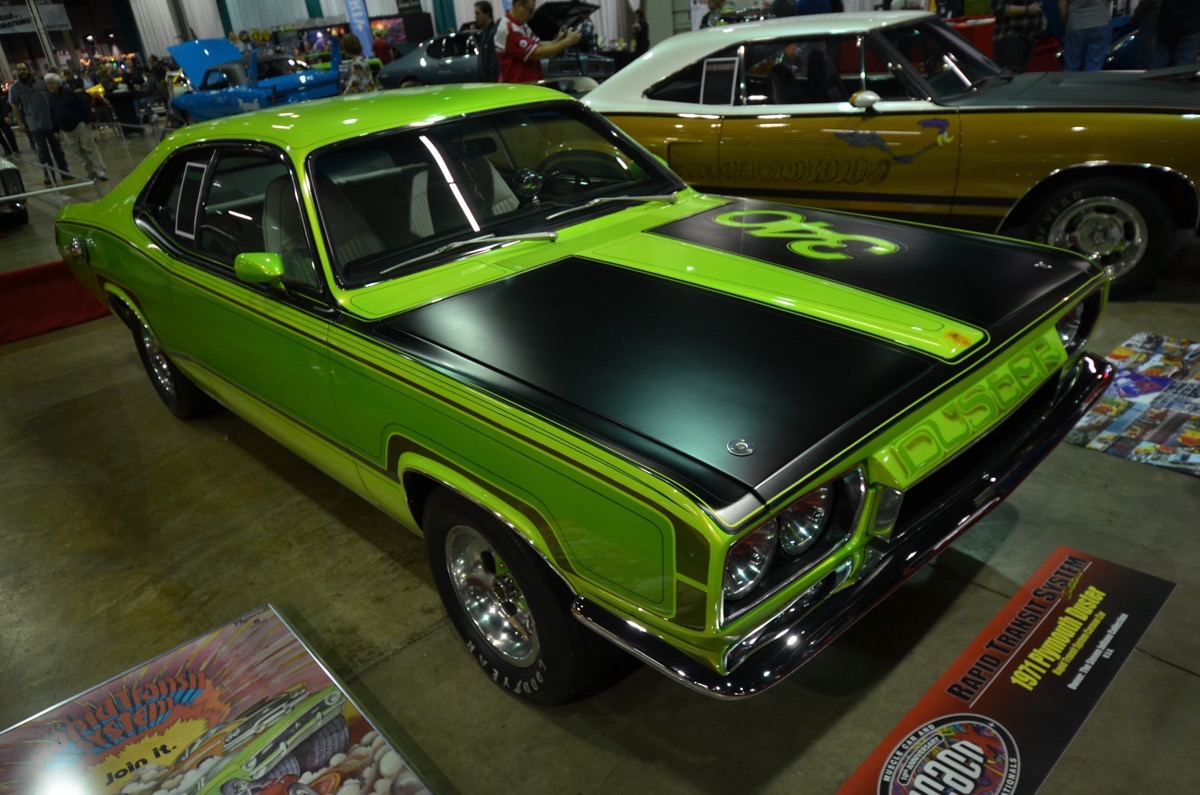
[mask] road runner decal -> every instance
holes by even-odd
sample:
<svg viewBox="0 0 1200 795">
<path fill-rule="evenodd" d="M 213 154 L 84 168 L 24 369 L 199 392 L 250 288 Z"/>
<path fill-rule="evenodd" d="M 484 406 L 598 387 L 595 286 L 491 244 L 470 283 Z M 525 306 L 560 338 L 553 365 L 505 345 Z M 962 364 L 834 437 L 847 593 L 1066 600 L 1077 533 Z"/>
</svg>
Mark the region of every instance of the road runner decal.
<svg viewBox="0 0 1200 795">
<path fill-rule="evenodd" d="M 927 227 L 900 225 L 863 216 L 846 215 L 746 199 L 735 199 L 726 204 L 649 230 L 653 234 L 799 271 L 930 310 L 974 326 L 990 329 L 994 338 L 1001 324 L 1018 321 L 1010 315 L 1013 306 L 1041 305 L 1040 299 L 1084 284 L 1091 278 L 1085 260 L 1047 250 L 1033 253 L 1023 244 L 947 229 L 934 232 Z M 1039 259 L 1053 265 L 1049 270 L 1033 268 Z"/>
<path fill-rule="evenodd" d="M 955 139 L 948 131 L 949 121 L 942 118 L 932 118 L 918 121 L 918 126 L 927 129 L 937 130 L 938 132 L 933 141 L 914 153 L 905 155 L 895 153 L 883 137 L 878 132 L 835 131 L 835 137 L 854 147 L 876 148 L 886 153 L 894 162 L 904 164 L 911 163 L 924 153 L 938 147 L 944 147 Z"/>
</svg>

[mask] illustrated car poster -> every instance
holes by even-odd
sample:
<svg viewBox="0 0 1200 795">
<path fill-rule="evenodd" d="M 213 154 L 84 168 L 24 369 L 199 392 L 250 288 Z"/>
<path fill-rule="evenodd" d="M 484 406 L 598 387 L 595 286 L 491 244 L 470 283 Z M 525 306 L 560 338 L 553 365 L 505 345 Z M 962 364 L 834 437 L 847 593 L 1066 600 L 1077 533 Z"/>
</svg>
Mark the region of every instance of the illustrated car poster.
<svg viewBox="0 0 1200 795">
<path fill-rule="evenodd" d="M 1059 547 L 1043 564 L 839 790 L 839 795 L 941 795 L 966 792 L 975 795 L 1024 795 L 1037 792 L 1176 587 L 1172 583 L 1066 547 Z"/>
<path fill-rule="evenodd" d="M 1069 442 L 1139 462 L 1167 468 L 1200 477 L 1200 342 L 1141 332 L 1107 356 L 1117 369 L 1116 376 L 1104 395 L 1078 423 L 1066 438 Z"/>
<path fill-rule="evenodd" d="M 268 605 L 0 733 L 0 793 L 31 795 L 197 795 L 208 792 L 223 795 L 408 795 L 429 791 L 417 774 L 352 702 L 281 616 Z"/>
</svg>

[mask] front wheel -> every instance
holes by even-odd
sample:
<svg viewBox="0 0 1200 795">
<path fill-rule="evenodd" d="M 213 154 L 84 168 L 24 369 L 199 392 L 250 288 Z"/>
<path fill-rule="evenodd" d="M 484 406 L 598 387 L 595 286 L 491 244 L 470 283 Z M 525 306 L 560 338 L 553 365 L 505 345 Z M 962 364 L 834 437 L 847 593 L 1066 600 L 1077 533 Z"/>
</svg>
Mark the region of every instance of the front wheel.
<svg viewBox="0 0 1200 795">
<path fill-rule="evenodd" d="M 430 564 L 443 604 L 473 658 L 493 681 L 507 691 L 542 707 L 573 701 L 599 682 L 616 649 L 572 619 L 569 613 L 570 594 L 526 543 L 481 509 L 442 488 L 429 497 L 423 523 Z"/>
<path fill-rule="evenodd" d="M 166 354 L 154 333 L 143 320 L 129 312 L 129 323 L 140 358 L 150 380 L 161 400 L 174 415 L 181 419 L 192 419 L 212 414 L 221 409 L 219 405 L 176 367 Z"/>
<path fill-rule="evenodd" d="M 1171 253 L 1175 231 L 1166 207 L 1160 199 L 1144 187 L 1124 180 L 1095 178 L 1068 185 L 1049 196 L 1038 209 L 1031 228 L 1035 241 L 1072 250 L 1089 257 L 1107 271 L 1112 281 L 1112 293 L 1117 296 L 1132 294 L 1150 287 Z"/>
</svg>

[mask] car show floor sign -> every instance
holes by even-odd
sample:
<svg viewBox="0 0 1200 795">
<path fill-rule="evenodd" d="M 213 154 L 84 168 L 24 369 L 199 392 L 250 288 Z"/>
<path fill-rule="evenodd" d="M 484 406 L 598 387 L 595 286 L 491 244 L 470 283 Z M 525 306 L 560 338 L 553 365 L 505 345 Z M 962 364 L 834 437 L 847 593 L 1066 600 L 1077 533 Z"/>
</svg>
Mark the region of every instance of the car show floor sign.
<svg viewBox="0 0 1200 795">
<path fill-rule="evenodd" d="M 1175 588 L 1173 583 L 1064 547 L 1059 547 L 839 790 L 839 795 L 946 795 L 1018 795 L 1036 793 Z"/>
<path fill-rule="evenodd" d="M 267 605 L 0 733 L 0 793 L 71 795 L 199 794 L 322 795 L 349 791 L 412 795 L 429 791 L 422 779 L 363 714 L 318 659 L 271 605 Z"/>
<path fill-rule="evenodd" d="M 1200 342 L 1143 332 L 1135 335 L 1106 357 L 1117 368 L 1117 374 L 1103 396 L 1081 419 L 1067 436 L 1066 441 L 1134 461 L 1167 468 L 1200 477 Z"/>
</svg>

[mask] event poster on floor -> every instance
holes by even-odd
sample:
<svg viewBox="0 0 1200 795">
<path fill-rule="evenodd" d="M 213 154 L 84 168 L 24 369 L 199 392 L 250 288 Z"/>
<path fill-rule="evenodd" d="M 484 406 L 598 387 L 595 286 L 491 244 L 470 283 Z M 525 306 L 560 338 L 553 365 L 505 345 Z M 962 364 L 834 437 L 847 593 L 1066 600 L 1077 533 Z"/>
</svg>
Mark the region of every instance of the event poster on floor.
<svg viewBox="0 0 1200 795">
<path fill-rule="evenodd" d="M 272 606 L 268 605 L 0 733 L 0 792 L 27 795 L 158 795 L 259 793 L 263 795 L 331 795 L 348 792 L 411 795 L 429 790 L 407 761 L 363 714 L 308 647 Z"/>
<path fill-rule="evenodd" d="M 978 795 L 1030 795 L 1038 791 L 1172 593 L 1175 584 L 1066 547 L 1059 547 L 1042 565 L 840 789 L 838 795 L 944 795 L 951 792 Z"/>
<path fill-rule="evenodd" d="M 1081 419 L 1067 436 L 1066 441 L 1127 459 L 1200 477 L 1200 342 L 1142 332 L 1127 340 L 1106 357 L 1117 369 L 1115 377 L 1103 396 Z"/>
</svg>

